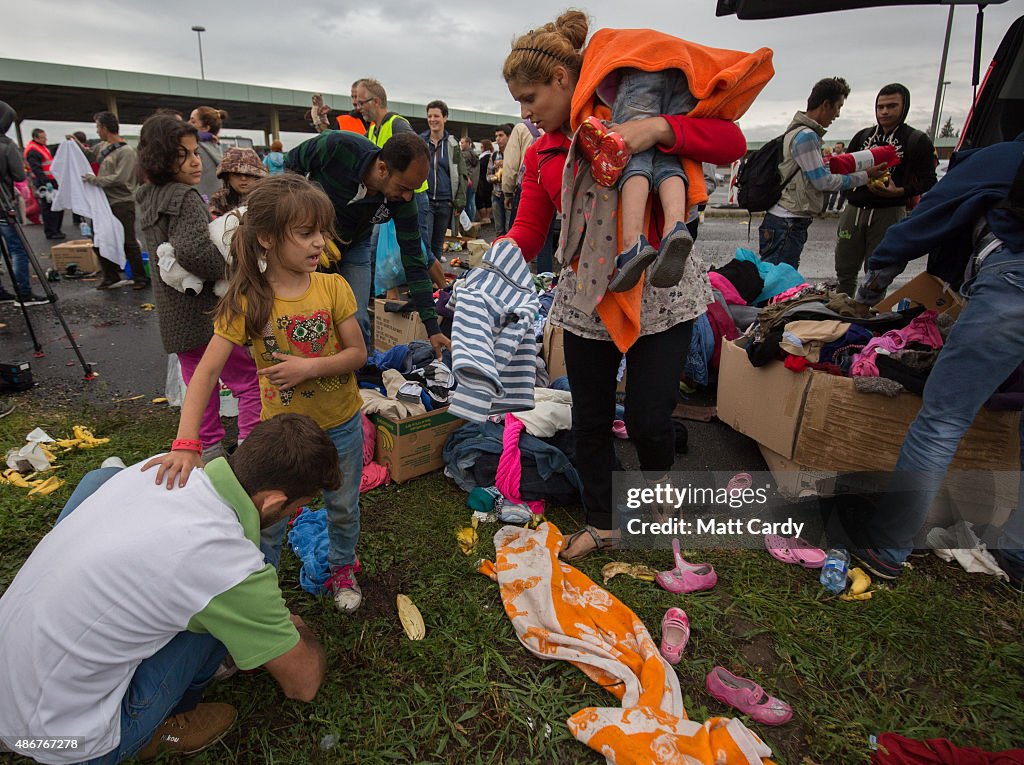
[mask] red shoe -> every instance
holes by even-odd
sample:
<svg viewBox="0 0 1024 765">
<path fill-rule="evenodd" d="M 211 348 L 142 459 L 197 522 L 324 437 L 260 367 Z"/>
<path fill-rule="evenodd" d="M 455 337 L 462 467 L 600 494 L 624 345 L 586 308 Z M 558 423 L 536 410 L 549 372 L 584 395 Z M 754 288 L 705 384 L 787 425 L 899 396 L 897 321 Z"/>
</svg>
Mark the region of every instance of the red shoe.
<svg viewBox="0 0 1024 765">
<path fill-rule="evenodd" d="M 607 187 L 612 187 L 616 185 L 631 156 L 621 135 L 614 132 L 607 132 L 601 141 L 599 149 L 591 163 L 591 173 L 598 184 Z"/>
<path fill-rule="evenodd" d="M 615 185 L 629 160 L 630 155 L 621 136 L 611 131 L 596 117 L 590 116 L 582 123 L 578 131 L 577 144 L 580 153 L 591 165 L 591 172 L 597 184 L 610 188 Z"/>
<path fill-rule="evenodd" d="M 582 123 L 578 131 L 577 144 L 580 153 L 587 162 L 592 163 L 600 148 L 601 141 L 607 133 L 605 126 L 596 117 L 590 116 Z"/>
</svg>

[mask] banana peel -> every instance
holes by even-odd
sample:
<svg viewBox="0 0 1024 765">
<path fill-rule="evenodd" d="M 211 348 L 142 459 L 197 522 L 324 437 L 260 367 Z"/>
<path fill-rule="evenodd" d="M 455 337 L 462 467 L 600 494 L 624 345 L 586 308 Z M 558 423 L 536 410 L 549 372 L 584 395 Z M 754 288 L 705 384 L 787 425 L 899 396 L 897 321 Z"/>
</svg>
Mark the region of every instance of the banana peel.
<svg viewBox="0 0 1024 765">
<path fill-rule="evenodd" d="M 56 476 L 51 477 L 41 481 L 37 481 L 35 486 L 28 492 L 28 496 L 38 495 L 41 496 L 50 494 L 60 488 L 65 482 Z"/>
<path fill-rule="evenodd" d="M 400 621 L 407 637 L 411 640 L 415 641 L 422 640 L 425 636 L 425 625 L 420 611 L 408 596 L 400 593 L 396 597 L 396 604 Z"/>
<path fill-rule="evenodd" d="M 642 581 L 653 582 L 657 576 L 657 572 L 645 565 L 639 564 L 630 564 L 623 562 L 614 562 L 606 564 L 602 569 L 601 572 L 605 585 L 612 578 L 620 574 L 625 574 L 631 577 Z"/>
<path fill-rule="evenodd" d="M 479 522 L 478 518 L 474 516 L 469 527 L 460 528 L 456 533 L 456 538 L 462 553 L 468 556 L 475 552 L 478 541 L 477 527 Z"/>
<path fill-rule="evenodd" d="M 840 599 L 846 601 L 862 601 L 871 599 L 872 595 L 868 590 L 871 584 L 870 576 L 860 567 L 854 567 L 848 571 L 848 577 L 851 581 L 850 587 L 848 592 L 840 596 Z"/>
<path fill-rule="evenodd" d="M 96 438 L 90 430 L 80 425 L 75 425 L 73 428 L 73 438 L 69 439 L 60 439 L 53 441 L 56 445 L 64 449 L 65 451 L 76 448 L 81 449 L 90 449 L 104 444 L 109 443 L 110 438 Z"/>
<path fill-rule="evenodd" d="M 5 481 L 5 483 L 19 488 L 32 488 L 32 484 L 16 470 L 12 468 L 3 471 L 2 475 Z"/>
</svg>

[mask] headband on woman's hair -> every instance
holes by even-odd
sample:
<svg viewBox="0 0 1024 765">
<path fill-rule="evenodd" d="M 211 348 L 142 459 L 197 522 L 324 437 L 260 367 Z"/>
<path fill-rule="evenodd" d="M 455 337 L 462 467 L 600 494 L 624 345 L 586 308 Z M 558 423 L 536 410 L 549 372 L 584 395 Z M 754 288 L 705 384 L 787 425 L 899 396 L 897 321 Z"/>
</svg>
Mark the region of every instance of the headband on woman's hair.
<svg viewBox="0 0 1024 765">
<path fill-rule="evenodd" d="M 567 66 L 572 66 L 572 61 L 565 57 L 560 56 L 543 49 L 532 47 L 514 47 L 511 52 L 532 52 L 546 55 L 554 59 Z"/>
</svg>

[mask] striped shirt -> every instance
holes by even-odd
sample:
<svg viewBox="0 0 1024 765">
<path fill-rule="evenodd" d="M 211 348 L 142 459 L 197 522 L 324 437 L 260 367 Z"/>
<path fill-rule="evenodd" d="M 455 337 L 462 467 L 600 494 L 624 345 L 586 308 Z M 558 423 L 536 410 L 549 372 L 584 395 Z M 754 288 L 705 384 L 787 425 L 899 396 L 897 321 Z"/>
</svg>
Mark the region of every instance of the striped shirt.
<svg viewBox="0 0 1024 765">
<path fill-rule="evenodd" d="M 799 131 L 791 142 L 791 156 L 803 173 L 806 180 L 815 189 L 822 192 L 844 191 L 866 184 L 867 174 L 861 171 L 845 175 L 832 174 L 822 159 L 822 145 L 820 137 L 809 127 Z M 793 217 L 794 213 L 777 204 L 768 211 L 780 217 Z"/>
<path fill-rule="evenodd" d="M 428 336 L 439 332 L 432 294 L 432 285 L 426 270 L 426 257 L 421 247 L 416 200 L 388 200 L 381 194 L 369 195 L 361 180 L 373 161 L 379 157 L 381 149 L 365 137 L 345 131 L 324 131 L 293 149 L 286 155 L 286 167 L 307 176 L 321 186 L 333 203 L 336 216 L 336 235 L 342 254 L 354 243 L 369 240 L 374 225 L 394 220 L 403 265 L 412 300 L 426 329 Z"/>
<path fill-rule="evenodd" d="M 519 248 L 508 239 L 496 241 L 485 255 L 480 267 L 474 268 L 455 288 L 448 305 L 455 311 L 452 330 L 453 352 L 453 370 L 459 386 L 453 392 L 449 413 L 470 421 L 483 422 L 489 415 L 533 409 L 537 367 L 537 345 L 532 326 L 539 312 L 540 304 L 530 272 Z"/>
</svg>

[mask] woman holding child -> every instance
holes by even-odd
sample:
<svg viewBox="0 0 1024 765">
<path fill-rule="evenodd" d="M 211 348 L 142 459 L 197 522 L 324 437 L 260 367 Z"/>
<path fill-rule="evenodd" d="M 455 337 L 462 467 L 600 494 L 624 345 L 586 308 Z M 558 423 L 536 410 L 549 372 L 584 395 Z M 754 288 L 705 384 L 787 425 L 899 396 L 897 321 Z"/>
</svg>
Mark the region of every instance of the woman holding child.
<svg viewBox="0 0 1024 765">
<path fill-rule="evenodd" d="M 616 374 L 624 353 L 627 359 L 626 424 L 644 472 L 663 477 L 674 463 L 674 432 L 671 420 L 693 323 L 712 299 L 704 262 L 680 241 L 679 226 L 687 209 L 706 200 L 701 161 L 727 164 L 745 153 L 745 140 L 734 123 L 771 76 L 770 50 L 749 54 L 705 48 L 649 30 L 599 30 L 584 51 L 589 22 L 583 12 L 571 9 L 555 20 L 518 38 L 505 62 L 502 74 L 523 115 L 546 131 L 527 151 L 519 212 L 508 234 L 529 261 L 541 250 L 554 215 L 562 214 L 561 273 L 549 319 L 564 330 L 565 358 L 573 400 L 573 424 L 578 468 L 582 481 L 586 526 L 568 538 L 562 556 L 569 561 L 618 544 L 618 532 L 612 529 L 612 473 L 618 468 L 611 429 L 614 417 Z M 689 115 L 661 113 L 664 103 L 651 98 L 624 111 L 614 92 L 623 78 L 641 71 L 671 70 L 689 92 Z M 624 172 L 623 190 L 630 196 L 643 181 L 657 194 L 652 204 L 622 208 L 615 185 L 630 156 L 651 151 L 676 158 L 677 172 Z M 607 289 L 618 273 L 639 256 L 633 287 L 618 279 L 619 292 Z M 650 283 L 659 259 L 676 283 L 661 288 Z M 629 120 L 608 128 L 588 118 L 626 114 Z M 665 200 L 684 193 L 682 208 Z"/>
</svg>

